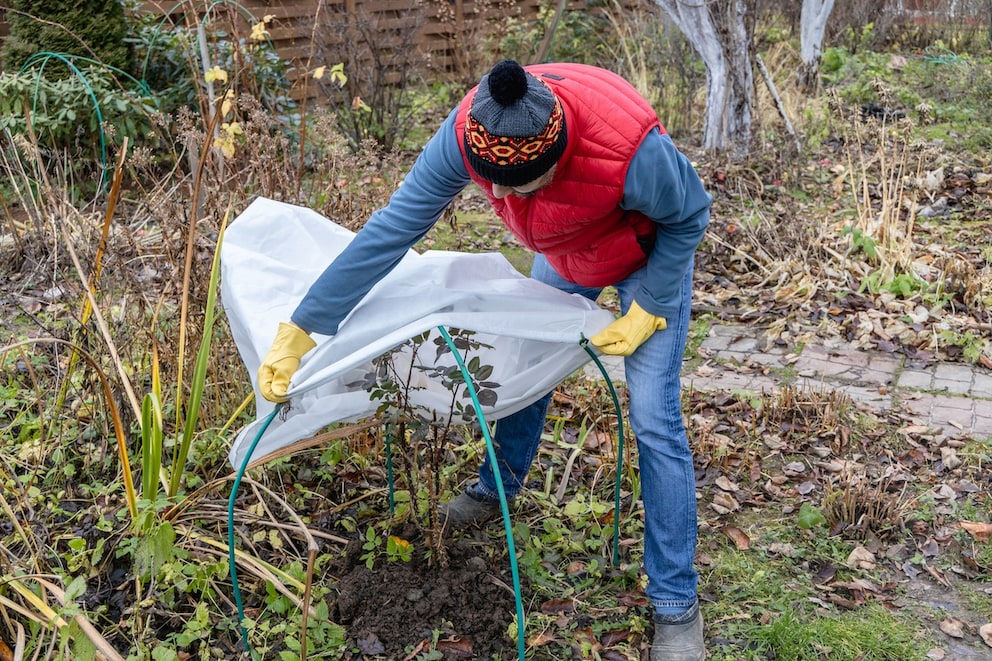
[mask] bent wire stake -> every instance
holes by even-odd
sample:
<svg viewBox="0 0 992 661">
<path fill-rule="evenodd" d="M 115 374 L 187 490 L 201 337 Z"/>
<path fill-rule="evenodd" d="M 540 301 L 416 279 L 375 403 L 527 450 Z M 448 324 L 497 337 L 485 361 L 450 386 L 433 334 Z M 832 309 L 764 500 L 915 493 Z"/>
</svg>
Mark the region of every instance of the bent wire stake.
<svg viewBox="0 0 992 661">
<path fill-rule="evenodd" d="M 520 661 L 525 660 L 525 647 L 524 616 L 518 566 L 508 506 L 494 445 L 472 377 L 446 328 L 438 325 L 438 330 L 449 348 L 462 374 L 486 443 L 487 453 L 493 468 L 503 519 L 515 598 L 518 657 Z M 234 479 L 228 505 L 228 532 L 229 566 L 243 651 L 251 653 L 247 630 L 244 625 L 244 608 L 237 576 L 234 525 L 234 510 L 239 486 L 259 442 L 275 417 L 283 408 L 284 404 L 278 404 L 264 420 L 241 462 Z M 618 446 L 614 504 L 613 565 L 619 566 L 619 533 L 620 493 L 623 462 L 624 430 L 622 412 L 616 391 L 604 366 L 590 347 L 587 339 L 583 337 L 579 343 L 599 368 L 609 388 L 616 409 L 618 432 Z M 393 511 L 391 468 L 391 454 L 387 437 L 387 471 L 390 475 L 390 513 Z"/>
<path fill-rule="evenodd" d="M 232 582 L 232 588 L 238 613 L 238 624 L 240 629 L 242 646 L 243 651 L 250 652 L 250 646 L 247 631 L 243 624 L 244 616 L 244 609 L 237 577 L 234 531 L 234 508 L 238 490 L 241 481 L 258 443 L 276 415 L 283 408 L 283 404 L 278 404 L 264 421 L 247 451 L 234 479 L 228 505 L 228 529 L 229 569 Z"/>
<path fill-rule="evenodd" d="M 621 480 L 623 465 L 624 431 L 622 411 L 618 396 L 606 369 L 595 353 L 589 346 L 588 338 L 583 337 L 579 344 L 588 353 L 599 369 L 609 389 L 616 410 L 618 434 L 618 442 L 617 463 L 614 496 L 614 524 L 613 561 L 614 567 L 619 567 L 619 529 L 620 507 Z"/>
<path fill-rule="evenodd" d="M 522 597 L 515 548 L 507 502 L 494 446 L 471 375 L 447 330 L 442 326 L 438 326 L 438 330 L 450 349 L 463 376 L 486 443 L 488 457 L 492 465 L 502 513 L 514 590 L 517 624 L 517 644 L 519 661 L 524 661 L 525 655 L 524 612 L 523 614 Z"/>
</svg>

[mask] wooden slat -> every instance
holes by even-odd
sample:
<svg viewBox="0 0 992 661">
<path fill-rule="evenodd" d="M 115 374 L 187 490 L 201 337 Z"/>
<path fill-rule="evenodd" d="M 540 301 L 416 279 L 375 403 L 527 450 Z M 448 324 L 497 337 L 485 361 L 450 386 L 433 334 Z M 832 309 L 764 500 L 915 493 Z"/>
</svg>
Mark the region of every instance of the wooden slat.
<svg viewBox="0 0 992 661">
<path fill-rule="evenodd" d="M 238 0 L 231 0 L 230 5 L 211 3 L 215 16 L 229 9 L 239 15 L 246 9 L 257 20 L 271 14 L 275 19 L 268 27 L 269 37 L 280 56 L 290 64 L 304 62 L 310 55 L 314 20 L 320 7 L 319 19 L 324 26 L 316 32 L 325 42 L 314 46 L 317 57 L 325 58 L 341 52 L 343 30 L 333 30 L 335 23 L 343 25 L 349 20 L 370 19 L 379 30 L 396 31 L 408 29 L 410 11 L 420 12 L 423 20 L 417 40 L 419 49 L 431 56 L 431 70 L 437 73 L 458 73 L 466 58 L 458 49 L 465 39 L 478 39 L 486 30 L 486 21 L 510 17 L 528 19 L 536 17 L 543 0 L 519 0 L 509 14 L 492 12 L 492 3 L 479 0 L 437 0 L 441 3 L 448 2 L 455 14 L 454 20 L 439 18 L 441 4 L 426 2 L 416 5 L 409 0 Z M 178 19 L 194 7 L 204 5 L 196 3 L 179 4 L 179 0 L 145 0 L 137 11 L 163 16 L 175 8 L 174 16 Z M 568 9 L 580 11 L 587 11 L 587 0 L 569 0 Z M 0 40 L 10 30 L 0 8 Z M 623 0 L 627 3 L 637 3 L 645 0 Z M 245 35 L 249 27 L 245 21 Z"/>
</svg>

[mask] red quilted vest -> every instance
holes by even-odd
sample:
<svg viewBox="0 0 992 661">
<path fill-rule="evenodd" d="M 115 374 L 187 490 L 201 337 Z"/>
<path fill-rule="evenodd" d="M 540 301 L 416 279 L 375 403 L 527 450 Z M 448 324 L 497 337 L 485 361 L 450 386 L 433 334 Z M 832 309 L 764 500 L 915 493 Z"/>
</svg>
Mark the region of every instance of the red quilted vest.
<svg viewBox="0 0 992 661">
<path fill-rule="evenodd" d="M 510 196 L 497 200 L 492 193 L 492 184 L 476 175 L 466 161 L 470 176 L 485 192 L 498 216 L 525 246 L 544 255 L 562 277 L 581 286 L 599 287 L 615 284 L 644 265 L 648 258 L 639 241 L 652 243 L 656 224 L 643 214 L 620 209 L 627 169 L 636 150 L 648 132 L 656 126 L 664 132 L 654 111 L 635 89 L 620 76 L 599 68 L 576 64 L 547 64 L 525 67 L 528 72 L 541 78 L 559 97 L 565 111 L 568 143 L 551 183 L 531 197 Z M 459 144 L 465 159 L 464 126 L 474 92 L 473 88 L 460 104 L 455 127 Z"/>
</svg>

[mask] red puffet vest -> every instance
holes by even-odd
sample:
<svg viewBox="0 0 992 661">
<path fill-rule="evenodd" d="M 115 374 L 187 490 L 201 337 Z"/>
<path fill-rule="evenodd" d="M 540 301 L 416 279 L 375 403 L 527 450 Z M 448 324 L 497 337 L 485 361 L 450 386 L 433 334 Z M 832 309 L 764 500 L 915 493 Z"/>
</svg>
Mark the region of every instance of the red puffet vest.
<svg viewBox="0 0 992 661">
<path fill-rule="evenodd" d="M 497 200 L 492 194 L 493 184 L 477 176 L 465 160 L 470 176 L 485 192 L 496 213 L 521 242 L 531 250 L 544 254 L 557 272 L 566 279 L 582 286 L 599 287 L 615 284 L 647 263 L 647 254 L 642 245 L 652 245 L 656 228 L 655 223 L 642 213 L 620 209 L 627 169 L 639 145 L 650 130 L 657 126 L 664 133 L 654 110 L 629 83 L 619 76 L 603 69 L 580 64 L 548 64 L 525 67 L 528 72 L 544 81 L 560 99 L 565 111 L 568 143 L 551 183 L 532 196 L 523 197 L 512 195 Z M 455 125 L 459 146 L 465 159 L 464 127 L 474 93 L 474 88 L 460 104 Z"/>
</svg>

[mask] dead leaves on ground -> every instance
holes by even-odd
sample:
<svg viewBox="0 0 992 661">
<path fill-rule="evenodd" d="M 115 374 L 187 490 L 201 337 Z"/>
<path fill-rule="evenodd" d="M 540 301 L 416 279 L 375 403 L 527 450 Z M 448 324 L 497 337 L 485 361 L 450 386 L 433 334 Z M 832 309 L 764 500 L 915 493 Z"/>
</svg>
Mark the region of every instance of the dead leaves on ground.
<svg viewBox="0 0 992 661">
<path fill-rule="evenodd" d="M 610 648 L 629 641 L 635 635 L 628 627 L 602 631 L 598 636 L 590 626 L 572 626 L 582 618 L 575 617 L 576 605 L 573 598 L 559 598 L 545 601 L 540 608 L 542 614 L 554 619 L 554 627 L 542 630 L 530 636 L 527 642 L 529 647 L 534 648 L 556 643 L 560 644 L 567 642 L 554 632 L 569 631 L 569 641 L 577 652 L 582 651 L 586 653 L 594 652 L 597 657 L 606 660 L 625 661 L 629 658 L 619 651 Z M 648 604 L 642 593 L 634 601 L 624 605 L 645 608 Z"/>
<path fill-rule="evenodd" d="M 803 199 L 781 193 L 778 186 L 758 186 L 763 213 L 756 215 L 752 208 L 734 209 L 740 198 L 737 190 L 719 194 L 721 183 L 715 182 L 715 214 L 697 261 L 697 298 L 702 306 L 721 318 L 763 324 L 772 338 L 783 337 L 791 342 L 808 335 L 838 338 L 858 348 L 902 353 L 916 360 L 965 360 L 992 367 L 992 346 L 980 339 L 988 334 L 992 310 L 992 262 L 985 247 L 990 223 L 991 175 L 965 167 L 951 168 L 931 186 L 908 184 L 899 226 L 911 236 L 901 236 L 898 267 L 883 264 L 863 251 L 867 244 L 881 255 L 885 240 L 867 229 L 852 233 L 850 192 L 843 159 L 826 158 L 809 166 L 805 175 L 812 180 L 835 176 L 840 168 L 841 191 Z M 898 275 L 907 284 L 912 273 L 913 287 L 897 286 Z M 810 182 L 807 192 L 823 191 L 821 184 Z M 871 204 L 883 206 L 882 201 L 872 197 Z M 751 218 L 754 222 L 740 223 L 739 217 Z"/>
<path fill-rule="evenodd" d="M 848 402 L 827 401 L 834 395 L 792 391 L 785 394 L 709 393 L 689 391 L 686 409 L 697 468 L 697 490 L 701 497 L 701 542 L 698 560 L 702 566 L 714 562 L 707 552 L 722 536 L 738 551 L 793 558 L 797 552 L 791 543 L 763 541 L 754 531 L 766 532 L 771 522 L 800 528 L 800 510 L 810 506 L 823 513 L 826 525 L 809 527 L 800 534 L 808 536 L 835 536 L 847 540 L 852 549 L 844 565 L 804 561 L 822 604 L 847 609 L 856 609 L 871 599 L 898 610 L 901 585 L 926 579 L 949 591 L 957 580 L 982 580 L 992 569 L 983 550 L 992 537 L 992 523 L 964 519 L 960 513 L 973 507 L 981 512 L 992 506 L 992 479 L 963 441 L 940 438 L 925 427 L 902 423 L 897 413 L 878 414 Z M 940 629 L 979 637 L 988 644 L 992 626 L 960 625 L 948 618 Z M 888 576 L 882 583 L 864 577 Z M 705 537 L 706 532 L 718 533 L 719 537 Z"/>
</svg>

